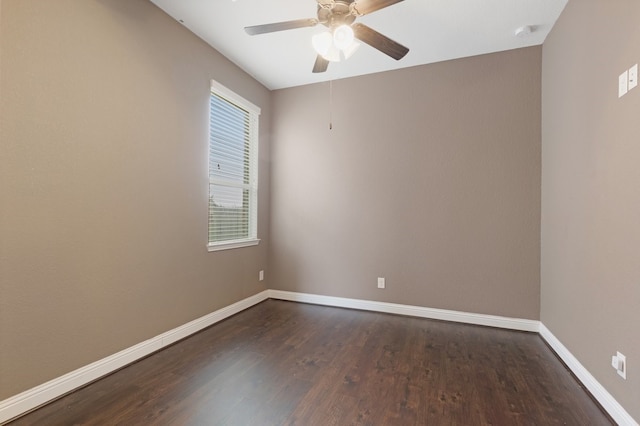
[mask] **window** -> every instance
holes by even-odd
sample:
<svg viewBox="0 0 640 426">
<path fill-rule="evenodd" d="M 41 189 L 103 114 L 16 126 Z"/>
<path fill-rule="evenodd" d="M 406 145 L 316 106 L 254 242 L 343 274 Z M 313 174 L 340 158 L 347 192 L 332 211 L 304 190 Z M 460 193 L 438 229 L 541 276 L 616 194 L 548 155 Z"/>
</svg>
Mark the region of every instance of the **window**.
<svg viewBox="0 0 640 426">
<path fill-rule="evenodd" d="M 213 80 L 211 86 L 209 140 L 209 204 L 208 227 L 208 251 L 227 249 L 258 244 L 257 233 L 257 201 L 258 179 L 257 171 L 258 149 L 258 120 L 260 109 Z"/>
</svg>

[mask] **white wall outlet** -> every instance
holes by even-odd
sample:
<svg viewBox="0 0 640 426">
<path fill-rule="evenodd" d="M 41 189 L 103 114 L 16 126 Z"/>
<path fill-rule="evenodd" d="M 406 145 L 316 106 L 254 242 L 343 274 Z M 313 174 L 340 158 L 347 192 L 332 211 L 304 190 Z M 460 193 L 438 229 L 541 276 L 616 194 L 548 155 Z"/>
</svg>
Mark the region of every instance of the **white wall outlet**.
<svg viewBox="0 0 640 426">
<path fill-rule="evenodd" d="M 625 95 L 628 91 L 628 71 L 623 72 L 619 77 L 619 98 Z"/>
<path fill-rule="evenodd" d="M 263 281 L 264 279 L 264 270 L 260 270 L 259 273 L 259 281 Z"/>
<path fill-rule="evenodd" d="M 612 356 L 612 366 L 622 378 L 626 380 L 626 373 L 627 369 L 626 358 L 624 355 L 619 352 L 614 356 Z"/>
<path fill-rule="evenodd" d="M 377 283 L 377 287 L 380 289 L 384 289 L 386 284 L 385 283 L 385 278 L 381 277 L 378 277 Z"/>
<path fill-rule="evenodd" d="M 634 88 L 638 85 L 638 64 L 635 64 L 634 66 L 629 69 L 628 76 L 628 90 L 630 90 Z"/>
</svg>

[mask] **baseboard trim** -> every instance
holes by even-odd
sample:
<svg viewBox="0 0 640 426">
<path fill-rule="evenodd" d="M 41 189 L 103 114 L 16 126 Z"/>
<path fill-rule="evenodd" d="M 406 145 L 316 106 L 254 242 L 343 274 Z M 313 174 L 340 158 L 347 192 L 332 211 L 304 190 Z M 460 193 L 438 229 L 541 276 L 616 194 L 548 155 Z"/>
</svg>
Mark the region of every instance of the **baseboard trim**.
<svg viewBox="0 0 640 426">
<path fill-rule="evenodd" d="M 554 335 L 540 321 L 471 313 L 408 305 L 275 290 L 270 289 L 262 292 L 223 308 L 126 349 L 0 402 L 0 424 L 24 414 L 65 394 L 94 381 L 163 348 L 263 301 L 269 298 L 304 303 L 371 311 L 433 319 L 539 333 L 617 423 L 624 426 L 640 426 Z"/>
<path fill-rule="evenodd" d="M 514 318 L 447 310 L 417 306 L 365 300 L 291 292 L 272 289 L 268 290 L 270 298 L 314 304 L 379 312 L 425 318 L 502 328 L 521 331 L 539 332 L 539 321 L 533 320 Z"/>
<path fill-rule="evenodd" d="M 268 299 L 268 290 L 262 292 L 211 313 L 178 327 L 76 370 L 0 402 L 0 424 L 24 414 L 65 394 L 85 385 L 157 351 L 169 345 L 246 309 Z"/>
<path fill-rule="evenodd" d="M 640 426 L 630 415 L 615 399 L 591 374 L 578 360 L 551 332 L 542 322 L 540 325 L 540 335 L 550 346 L 595 398 L 613 419 L 617 423 L 622 426 Z"/>
</svg>

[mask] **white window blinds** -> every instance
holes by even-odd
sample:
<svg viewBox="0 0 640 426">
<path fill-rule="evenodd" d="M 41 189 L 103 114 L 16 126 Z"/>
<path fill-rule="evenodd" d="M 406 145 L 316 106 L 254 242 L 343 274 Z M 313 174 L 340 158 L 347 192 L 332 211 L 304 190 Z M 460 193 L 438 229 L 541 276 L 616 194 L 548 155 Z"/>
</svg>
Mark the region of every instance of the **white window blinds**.
<svg viewBox="0 0 640 426">
<path fill-rule="evenodd" d="M 209 248 L 215 250 L 257 244 L 257 192 L 258 188 L 257 169 L 258 135 L 258 117 L 261 110 L 217 83 L 212 82 L 210 105 L 209 151 L 209 215 L 208 236 Z"/>
</svg>

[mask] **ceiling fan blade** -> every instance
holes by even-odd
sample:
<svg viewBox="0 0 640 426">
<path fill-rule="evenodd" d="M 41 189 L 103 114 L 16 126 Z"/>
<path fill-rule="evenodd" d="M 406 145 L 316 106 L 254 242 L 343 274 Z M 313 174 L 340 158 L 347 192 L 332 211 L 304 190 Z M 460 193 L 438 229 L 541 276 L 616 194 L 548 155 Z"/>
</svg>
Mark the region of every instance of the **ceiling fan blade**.
<svg viewBox="0 0 640 426">
<path fill-rule="evenodd" d="M 267 24 L 260 25 L 250 26 L 244 28 L 246 33 L 250 35 L 256 35 L 261 34 L 281 31 L 314 26 L 318 24 L 318 20 L 313 18 L 308 19 L 304 19 L 289 21 Z"/>
<path fill-rule="evenodd" d="M 401 60 L 409 51 L 410 49 L 396 42 L 367 26 L 360 23 L 355 23 L 351 26 L 353 30 L 355 38 L 356 38 L 396 60 Z"/>
<path fill-rule="evenodd" d="M 392 5 L 404 1 L 402 0 L 357 0 L 353 7 L 359 16 L 365 15 L 387 7 Z"/>
<path fill-rule="evenodd" d="M 315 62 L 312 72 L 315 73 L 322 73 L 328 70 L 329 61 L 322 56 L 318 55 Z"/>
</svg>

